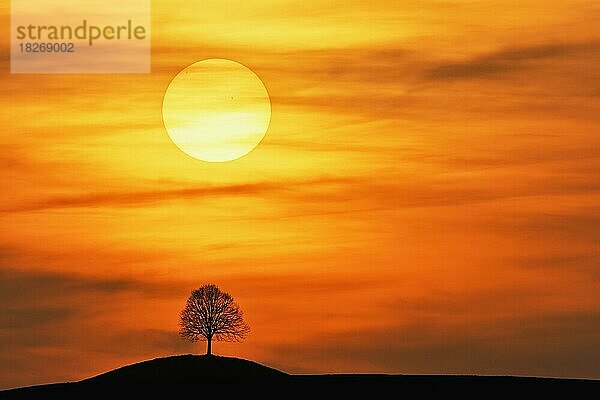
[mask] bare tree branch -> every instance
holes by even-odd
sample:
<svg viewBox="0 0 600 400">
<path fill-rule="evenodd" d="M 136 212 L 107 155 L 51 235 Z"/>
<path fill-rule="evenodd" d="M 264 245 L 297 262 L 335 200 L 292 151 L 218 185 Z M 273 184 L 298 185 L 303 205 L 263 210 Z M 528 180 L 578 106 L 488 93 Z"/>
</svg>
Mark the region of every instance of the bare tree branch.
<svg viewBox="0 0 600 400">
<path fill-rule="evenodd" d="M 217 341 L 242 341 L 251 330 L 243 319 L 243 314 L 238 305 L 228 293 L 222 292 L 215 284 L 209 284 L 192 291 L 180 316 L 180 335 L 191 341 L 208 341 L 207 354 L 211 354 L 211 343 L 213 339 Z"/>
</svg>

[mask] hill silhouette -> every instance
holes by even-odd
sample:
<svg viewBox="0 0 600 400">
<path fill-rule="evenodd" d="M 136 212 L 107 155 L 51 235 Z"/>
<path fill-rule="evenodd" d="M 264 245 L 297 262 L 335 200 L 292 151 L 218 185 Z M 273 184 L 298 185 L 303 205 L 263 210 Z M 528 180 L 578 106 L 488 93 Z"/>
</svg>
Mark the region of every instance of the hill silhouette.
<svg viewBox="0 0 600 400">
<path fill-rule="evenodd" d="M 194 383 L 201 379 L 269 379 L 286 377 L 287 374 L 272 368 L 247 360 L 236 358 L 218 356 L 194 355 L 179 355 L 141 362 L 116 369 L 83 381 L 90 384 L 149 384 L 158 380 L 167 380 L 173 383 Z"/>
<path fill-rule="evenodd" d="M 470 392 L 490 393 L 490 391 L 506 393 L 523 390 L 535 390 L 537 394 L 564 391 L 571 395 L 600 389 L 600 381 L 592 380 L 499 376 L 416 375 L 353 374 L 309 375 L 291 375 L 255 362 L 237 358 L 200 355 L 179 355 L 146 361 L 122 367 L 81 381 L 34 386 L 0 391 L 0 398 L 82 398 L 92 395 L 123 395 L 133 393 L 135 397 L 156 395 L 162 393 L 168 394 L 170 399 L 178 391 L 198 391 L 198 396 L 212 395 L 213 391 L 218 391 L 224 396 L 240 393 L 258 393 L 267 397 L 280 389 L 287 390 L 279 393 L 287 397 L 291 388 L 295 393 L 322 394 L 325 388 L 335 390 L 336 394 L 354 393 L 367 389 L 369 393 L 386 389 L 416 390 L 420 393 L 437 392 L 447 394 L 451 392 L 464 394 Z"/>
</svg>

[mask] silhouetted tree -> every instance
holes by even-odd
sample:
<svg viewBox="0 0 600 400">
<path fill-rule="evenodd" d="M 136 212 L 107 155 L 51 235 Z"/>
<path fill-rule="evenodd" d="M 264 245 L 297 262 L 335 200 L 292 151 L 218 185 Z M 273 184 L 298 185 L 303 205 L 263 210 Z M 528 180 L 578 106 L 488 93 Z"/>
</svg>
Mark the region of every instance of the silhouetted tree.
<svg viewBox="0 0 600 400">
<path fill-rule="evenodd" d="M 243 320 L 243 314 L 238 305 L 228 293 L 222 292 L 215 284 L 207 284 L 191 292 L 186 304 L 180 315 L 180 335 L 191 341 L 207 341 L 207 355 L 212 355 L 211 348 L 212 340 L 221 341 L 242 341 L 251 329 Z"/>
</svg>

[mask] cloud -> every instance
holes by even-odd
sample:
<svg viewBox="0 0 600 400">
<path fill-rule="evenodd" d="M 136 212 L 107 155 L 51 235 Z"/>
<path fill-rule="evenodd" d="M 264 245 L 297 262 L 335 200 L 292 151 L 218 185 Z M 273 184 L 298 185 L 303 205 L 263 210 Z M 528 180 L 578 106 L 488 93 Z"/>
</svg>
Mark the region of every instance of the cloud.
<svg viewBox="0 0 600 400">
<path fill-rule="evenodd" d="M 71 381 L 86 378 L 129 364 L 153 358 L 193 352 L 195 348 L 193 344 L 182 339 L 176 330 L 145 329 L 125 330 L 111 326 L 111 329 L 103 329 L 100 325 L 86 331 L 72 324 L 71 325 L 57 325 L 40 329 L 37 334 L 29 331 L 21 332 L 18 337 L 11 341 L 10 345 L 0 344 L 0 389 L 43 383 Z M 71 331 L 70 335 L 61 334 L 61 331 Z M 43 343 L 40 342 L 39 336 L 43 336 Z M 0 333 L 0 338 L 4 339 L 4 335 Z"/>
<path fill-rule="evenodd" d="M 23 307 L 19 307 L 8 309 L 5 307 L 0 307 L 2 309 L 0 315 L 0 329 L 11 329 L 15 330 L 24 329 L 36 329 L 40 326 L 52 322 L 58 322 L 63 321 L 71 317 L 73 314 L 72 310 L 66 307 L 39 307 L 33 308 Z"/>
<path fill-rule="evenodd" d="M 171 331 L 146 327 L 133 330 L 121 325 L 120 315 L 127 315 L 141 303 L 150 300 L 154 304 L 166 299 L 183 297 L 190 285 L 172 280 L 152 282 L 129 278 L 92 277 L 66 273 L 15 269 L 3 267 L 0 271 L 0 388 L 27 384 L 40 383 L 40 377 L 49 381 L 81 378 L 113 368 L 128 361 L 137 361 L 150 357 L 190 351 L 191 347 L 178 337 L 175 323 Z M 39 378 L 31 379 L 32 370 Z M 105 329 L 107 321 L 111 329 Z"/>
<path fill-rule="evenodd" d="M 315 204 L 335 203 L 338 212 L 342 206 L 350 206 L 361 202 L 374 206 L 383 206 L 392 209 L 455 206 L 509 199 L 524 198 L 534 196 L 544 196 L 590 193 L 594 192 L 600 188 L 600 183 L 585 178 L 580 180 L 548 182 L 541 183 L 524 177 L 520 181 L 516 179 L 520 175 L 513 175 L 507 180 L 498 179 L 491 183 L 486 175 L 481 182 L 477 176 L 471 178 L 458 176 L 454 177 L 434 178 L 417 183 L 410 181 L 376 179 L 369 177 L 347 182 L 337 187 L 321 188 L 317 191 L 306 191 L 296 194 L 298 200 L 302 200 L 304 205 Z M 575 230 L 581 221 L 581 229 L 594 230 L 596 226 L 595 218 L 587 219 L 587 215 L 573 216 L 564 215 L 564 222 Z M 547 222 L 558 221 L 553 226 L 561 223 L 559 216 L 542 216 L 537 218 Z"/>
<path fill-rule="evenodd" d="M 593 280 L 600 282 L 600 269 L 596 266 L 600 265 L 600 255 L 587 252 L 575 253 L 570 253 L 564 254 L 552 254 L 534 255 L 509 258 L 506 261 L 508 265 L 535 270 L 555 273 L 566 272 L 572 273 L 577 271 L 589 277 Z M 584 232 L 580 235 L 591 240 L 600 234 L 600 221 L 596 221 L 596 225 L 591 232 Z M 573 232 L 561 230 L 562 233 L 569 238 L 573 238 Z"/>
<path fill-rule="evenodd" d="M 149 298 L 164 297 L 168 298 L 185 287 L 185 283 L 174 281 L 160 282 L 144 281 L 132 278 L 110 278 L 99 276 L 86 276 L 69 273 L 36 271 L 0 267 L 0 326 L 17 330 L 33 328 L 40 325 L 62 322 L 75 317 L 80 317 L 85 313 L 88 317 L 103 307 L 103 303 L 106 299 L 125 293 L 133 293 Z"/>
<path fill-rule="evenodd" d="M 446 326 L 424 318 L 407 324 L 376 329 L 357 329 L 325 334 L 307 338 L 303 342 L 275 347 L 271 357 L 290 363 L 291 355 L 296 355 L 296 362 L 341 372 L 362 371 L 393 371 L 398 373 L 447 374 L 470 374 L 477 370 L 479 374 L 510 375 L 527 375 L 596 378 L 600 376 L 597 360 L 600 356 L 600 338 L 596 333 L 600 328 L 600 314 L 590 312 L 522 317 L 492 323 L 471 321 L 467 325 Z"/>
<path fill-rule="evenodd" d="M 325 177 L 293 182 L 261 182 L 214 186 L 206 186 L 166 190 L 106 192 L 85 194 L 77 196 L 56 197 L 1 210 L 1 213 L 27 212 L 54 209 L 86 207 L 135 207 L 175 200 L 203 198 L 213 196 L 248 196 L 259 195 L 269 192 L 289 190 L 298 187 L 343 182 L 345 178 Z"/>
<path fill-rule="evenodd" d="M 591 55 L 597 58 L 600 51 L 600 40 L 582 43 L 558 44 L 553 43 L 521 47 L 509 47 L 462 62 L 443 63 L 430 68 L 424 72 L 423 77 L 427 80 L 437 81 L 488 78 L 496 78 L 505 74 L 526 69 L 532 66 L 533 62 L 541 60 L 561 58 L 577 55 Z"/>
<path fill-rule="evenodd" d="M 9 303 L 22 304 L 50 301 L 82 293 L 93 295 L 98 294 L 108 294 L 125 291 L 136 290 L 143 291 L 145 283 L 136 280 L 119 278 L 89 277 L 57 272 L 44 272 L 33 270 L 11 269 L 13 268 L 0 268 L 0 304 L 5 305 Z"/>
<path fill-rule="evenodd" d="M 582 207 L 581 209 L 568 212 L 542 212 L 534 213 L 530 212 L 516 213 L 508 215 L 501 215 L 490 222 L 489 228 L 500 233 L 524 239 L 528 239 L 531 244 L 533 240 L 553 242 L 574 243 L 578 244 L 577 248 L 587 248 L 581 246 L 593 246 L 600 233 L 600 217 L 596 208 L 590 208 Z M 551 259 L 549 254 L 546 260 L 552 265 L 559 263 L 565 263 L 574 255 L 570 254 L 563 258 Z M 588 256 L 584 253 L 571 260 L 581 262 Z M 535 259 L 523 260 L 526 267 L 536 263 Z M 589 270 L 590 265 L 584 265 L 577 269 Z M 540 263 L 544 258 L 536 260 Z M 593 247 L 587 247 L 589 251 Z"/>
<path fill-rule="evenodd" d="M 228 55 L 242 57 L 267 83 L 274 107 L 291 107 L 349 116 L 355 119 L 372 120 L 384 119 L 421 121 L 424 116 L 432 121 L 447 117 L 457 111 L 483 116 L 489 120 L 491 112 L 496 119 L 499 113 L 560 112 L 582 118 L 594 118 L 597 112 L 589 103 L 577 103 L 577 96 L 593 96 L 600 90 L 593 82 L 597 81 L 597 68 L 593 68 L 600 60 L 600 41 L 593 40 L 585 42 L 548 43 L 519 46 L 503 46 L 498 50 L 481 55 L 467 55 L 464 61 L 439 60 L 430 50 L 411 47 L 407 43 L 395 41 L 367 46 L 356 45 L 352 47 L 298 51 L 263 49 L 250 52 L 246 48 L 233 47 L 212 50 Z M 487 83 L 501 80 L 502 86 L 495 85 L 470 87 L 468 92 L 440 93 L 432 83 L 457 81 L 478 83 L 485 78 Z M 172 50 L 159 48 L 156 53 L 169 55 Z M 564 96 L 559 103 L 555 97 L 559 92 Z"/>
<path fill-rule="evenodd" d="M 401 43 L 393 42 L 379 45 L 343 47 L 339 48 L 294 50 L 273 48 L 259 49 L 233 46 L 220 48 L 216 47 L 205 49 L 208 57 L 217 53 L 221 57 L 241 60 L 261 77 L 267 86 L 274 107 L 303 107 L 328 111 L 343 112 L 357 117 L 370 118 L 377 116 L 384 118 L 392 118 L 410 113 L 410 107 L 419 101 L 411 96 L 400 95 L 410 84 L 418 79 L 420 70 L 423 66 L 423 55 L 404 47 Z M 164 46 L 153 47 L 154 58 L 160 72 L 164 69 L 172 74 L 176 74 L 181 66 L 197 60 L 186 58 L 191 50 L 187 46 L 175 51 L 172 46 Z M 176 59 L 182 59 L 178 65 Z"/>
</svg>

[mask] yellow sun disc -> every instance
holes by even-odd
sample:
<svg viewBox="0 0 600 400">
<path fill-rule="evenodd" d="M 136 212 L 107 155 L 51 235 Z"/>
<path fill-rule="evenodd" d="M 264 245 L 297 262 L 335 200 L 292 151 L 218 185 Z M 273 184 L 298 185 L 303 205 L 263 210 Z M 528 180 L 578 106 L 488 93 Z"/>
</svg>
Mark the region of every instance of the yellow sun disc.
<svg viewBox="0 0 600 400">
<path fill-rule="evenodd" d="M 164 125 L 171 139 L 181 150 L 194 158 L 210 162 L 221 162 L 234 160 L 245 155 L 254 149 L 264 137 L 269 125 L 271 114 L 271 105 L 268 93 L 263 83 L 255 73 L 240 63 L 224 59 L 207 59 L 190 65 L 177 74 L 168 87 L 164 95 L 162 111 Z"/>
</svg>

